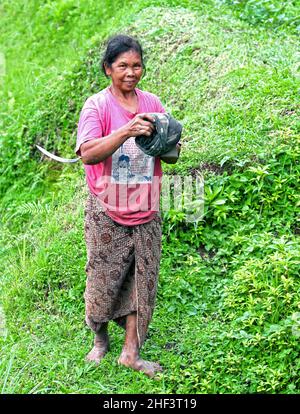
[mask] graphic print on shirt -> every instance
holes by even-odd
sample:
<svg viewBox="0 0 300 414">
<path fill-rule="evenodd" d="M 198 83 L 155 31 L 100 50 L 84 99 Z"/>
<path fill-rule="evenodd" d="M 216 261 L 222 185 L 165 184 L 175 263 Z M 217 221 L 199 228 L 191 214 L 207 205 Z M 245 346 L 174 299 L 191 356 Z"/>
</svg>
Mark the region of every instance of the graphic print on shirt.
<svg viewBox="0 0 300 414">
<path fill-rule="evenodd" d="M 149 156 L 139 149 L 135 143 L 135 137 L 129 137 L 112 155 L 112 165 L 111 182 L 113 183 L 126 184 L 151 183 L 153 179 L 155 157 Z"/>
</svg>

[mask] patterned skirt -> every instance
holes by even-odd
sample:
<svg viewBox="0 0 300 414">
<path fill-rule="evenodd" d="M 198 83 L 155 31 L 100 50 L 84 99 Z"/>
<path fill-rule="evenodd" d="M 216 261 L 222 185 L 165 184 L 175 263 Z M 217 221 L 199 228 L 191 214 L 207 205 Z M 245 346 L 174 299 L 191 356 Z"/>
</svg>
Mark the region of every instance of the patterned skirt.
<svg viewBox="0 0 300 414">
<path fill-rule="evenodd" d="M 155 304 L 161 253 L 161 215 L 158 211 L 150 222 L 134 226 L 127 226 L 121 225 L 112 220 L 103 210 L 97 201 L 97 197 L 90 192 L 85 205 L 85 237 L 87 249 L 87 262 L 85 270 L 87 276 L 86 287 L 84 295 L 85 303 L 85 319 L 88 326 L 95 332 L 100 330 L 102 323 L 112 320 L 125 329 L 126 325 L 126 316 L 133 312 L 137 312 L 137 335 L 140 348 L 144 342 L 153 313 Z"/>
</svg>

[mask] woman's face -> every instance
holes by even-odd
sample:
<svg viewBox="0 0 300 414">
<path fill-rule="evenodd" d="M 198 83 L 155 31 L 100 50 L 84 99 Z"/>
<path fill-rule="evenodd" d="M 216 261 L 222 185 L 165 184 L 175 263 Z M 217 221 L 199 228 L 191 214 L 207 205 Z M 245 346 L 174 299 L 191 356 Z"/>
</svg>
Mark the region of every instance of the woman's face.
<svg viewBox="0 0 300 414">
<path fill-rule="evenodd" d="M 110 68 L 105 64 L 106 73 L 110 76 L 114 87 L 124 92 L 129 92 L 133 90 L 138 83 L 142 75 L 143 71 L 141 56 L 135 50 L 130 50 L 119 55 L 116 60 L 112 64 Z"/>
</svg>

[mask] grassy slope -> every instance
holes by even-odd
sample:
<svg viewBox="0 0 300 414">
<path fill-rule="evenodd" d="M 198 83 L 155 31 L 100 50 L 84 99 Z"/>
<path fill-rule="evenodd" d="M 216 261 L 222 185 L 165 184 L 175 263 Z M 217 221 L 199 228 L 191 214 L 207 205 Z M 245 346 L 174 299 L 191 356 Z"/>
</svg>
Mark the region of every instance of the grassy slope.
<svg viewBox="0 0 300 414">
<path fill-rule="evenodd" d="M 299 286 L 297 275 L 299 251 L 296 218 L 297 188 L 299 167 L 295 160 L 299 153 L 298 91 L 299 81 L 292 69 L 297 63 L 297 35 L 287 30 L 277 33 L 263 26 L 254 27 L 236 17 L 225 5 L 222 11 L 209 3 L 201 8 L 197 2 L 186 2 L 187 8 L 175 7 L 177 2 L 140 2 L 120 10 L 114 21 L 107 20 L 113 11 L 107 6 L 105 17 L 92 0 L 79 20 L 76 2 L 56 2 L 61 8 L 52 8 L 32 1 L 20 17 L 16 33 L 9 8 L 0 40 L 5 46 L 9 69 L 3 94 L 11 99 L 4 110 L 19 118 L 15 124 L 2 115 L 5 128 L 4 151 L 9 161 L 3 181 L 4 188 L 11 186 L 11 179 L 17 177 L 14 188 L 7 190 L 2 200 L 1 301 L 6 312 L 8 335 L 2 342 L 0 371 L 4 392 L 118 393 L 125 392 L 297 392 L 299 385 L 298 343 L 295 334 L 295 314 L 299 309 Z M 123 339 L 120 329 L 111 325 L 112 351 L 98 368 L 85 364 L 83 360 L 92 343 L 92 334 L 83 324 L 83 303 L 85 252 L 83 233 L 83 207 L 86 189 L 81 166 L 63 167 L 47 163 L 40 165 L 32 146 L 37 141 L 66 154 L 72 154 L 78 112 L 86 97 L 106 85 L 105 80 L 99 76 L 97 44 L 108 34 L 119 30 L 134 34 L 141 39 L 148 53 L 148 72 L 140 87 L 157 93 L 170 111 L 183 122 L 185 129 L 185 144 L 180 164 L 166 167 L 164 172 L 186 174 L 193 168 L 204 171 L 207 184 L 206 220 L 196 228 L 182 224 L 180 214 L 173 212 L 165 216 L 163 253 L 157 307 L 143 354 L 146 358 L 160 360 L 167 370 L 161 381 L 154 383 L 140 374 L 118 367 L 116 361 Z M 103 18 L 106 22 L 96 34 L 91 27 Z M 24 45 L 20 34 L 26 28 L 26 33 L 33 33 Z M 53 29 L 46 37 L 45 25 L 47 21 Z M 11 159 L 17 149 L 16 168 Z M 17 46 L 12 50 L 12 34 Z M 26 63 L 18 66 L 19 57 Z"/>
</svg>

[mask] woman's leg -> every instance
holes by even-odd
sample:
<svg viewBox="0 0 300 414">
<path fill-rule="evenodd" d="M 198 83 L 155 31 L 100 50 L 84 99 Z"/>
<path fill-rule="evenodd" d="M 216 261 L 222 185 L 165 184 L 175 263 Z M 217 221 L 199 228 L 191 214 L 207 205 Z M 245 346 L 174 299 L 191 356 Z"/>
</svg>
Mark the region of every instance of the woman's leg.
<svg viewBox="0 0 300 414">
<path fill-rule="evenodd" d="M 157 372 L 162 372 L 162 367 L 157 363 L 146 361 L 141 359 L 139 355 L 139 350 L 137 332 L 137 314 L 138 313 L 134 312 L 127 316 L 126 323 L 126 334 L 125 341 L 121 355 L 118 361 L 118 363 L 126 366 L 138 371 L 142 371 L 143 372 L 150 377 L 154 377 Z"/>
<path fill-rule="evenodd" d="M 96 198 L 90 194 L 86 204 L 85 215 L 85 236 L 87 248 L 88 258 L 85 270 L 87 275 L 86 287 L 84 295 L 85 301 L 85 321 L 95 334 L 94 346 L 85 359 L 99 363 L 109 349 L 109 341 L 107 329 L 108 322 L 101 322 L 104 321 L 113 320 L 117 317 L 131 313 L 135 309 L 135 305 L 131 303 L 126 293 L 122 294 L 122 289 L 124 282 L 132 264 L 134 258 L 133 249 L 133 243 L 123 226 L 118 226 L 102 211 L 97 207 Z"/>
<path fill-rule="evenodd" d="M 104 323 L 103 323 L 100 329 L 96 334 L 95 332 L 94 346 L 90 352 L 88 354 L 86 358 L 87 361 L 92 361 L 98 364 L 105 355 L 109 349 L 109 339 L 107 331 L 108 322 Z"/>
</svg>

